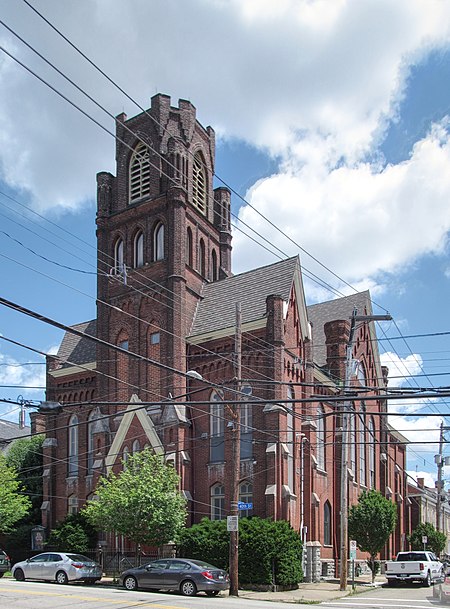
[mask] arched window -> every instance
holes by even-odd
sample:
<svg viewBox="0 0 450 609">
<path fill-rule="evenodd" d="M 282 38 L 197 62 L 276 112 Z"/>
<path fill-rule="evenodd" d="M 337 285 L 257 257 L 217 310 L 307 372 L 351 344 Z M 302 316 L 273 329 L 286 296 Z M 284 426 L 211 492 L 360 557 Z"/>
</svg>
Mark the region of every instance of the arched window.
<svg viewBox="0 0 450 609">
<path fill-rule="evenodd" d="M 369 477 L 368 484 L 369 488 L 375 488 L 375 428 L 373 418 L 370 418 L 368 425 L 368 467 Z"/>
<path fill-rule="evenodd" d="M 366 486 L 366 442 L 365 444 L 366 436 L 365 430 L 366 426 L 365 407 L 364 403 L 361 403 L 360 411 L 359 416 L 359 436 L 358 440 L 359 452 L 359 484 Z"/>
<path fill-rule="evenodd" d="M 328 546 L 332 546 L 332 529 L 331 510 L 331 506 L 327 500 L 324 505 L 324 545 Z"/>
<path fill-rule="evenodd" d="M 187 233 L 186 243 L 187 257 L 187 264 L 192 267 L 193 267 L 193 239 L 192 230 L 188 226 Z"/>
<path fill-rule="evenodd" d="M 213 390 L 211 394 L 210 401 L 210 461 L 224 461 L 224 416 L 223 393 L 219 391 Z"/>
<path fill-rule="evenodd" d="M 207 204 L 207 192 L 206 175 L 204 163 L 202 156 L 197 152 L 194 157 L 193 166 L 193 189 L 192 202 L 195 207 L 204 214 L 206 214 Z"/>
<path fill-rule="evenodd" d="M 286 424 L 287 430 L 286 437 L 286 441 L 288 449 L 287 458 L 287 477 L 289 489 L 293 496 L 295 484 L 294 479 L 294 427 L 294 404 L 292 402 L 286 405 Z M 294 392 L 293 388 L 290 384 L 287 389 L 287 396 L 288 400 L 294 400 Z"/>
<path fill-rule="evenodd" d="M 75 414 L 70 418 L 69 425 L 69 429 L 68 431 L 69 437 L 68 466 L 68 476 L 74 476 L 78 475 L 78 418 Z"/>
<path fill-rule="evenodd" d="M 218 278 L 218 264 L 216 251 L 213 248 L 211 256 L 212 272 L 212 280 L 217 282 Z"/>
<path fill-rule="evenodd" d="M 130 203 L 138 200 L 150 193 L 150 157 L 148 148 L 144 143 L 139 143 L 134 152 L 131 158 L 129 170 L 129 197 Z"/>
<path fill-rule="evenodd" d="M 113 253 L 114 261 L 114 274 L 119 274 L 123 273 L 124 269 L 124 245 L 123 240 L 120 238 L 116 240 L 114 247 L 114 255 Z"/>
<path fill-rule="evenodd" d="M 317 464 L 320 469 L 325 470 L 325 414 L 323 406 L 319 405 L 317 409 L 317 417 L 316 440 L 316 452 Z"/>
<path fill-rule="evenodd" d="M 202 277 L 206 277 L 206 263 L 205 244 L 203 239 L 200 239 L 199 246 L 199 272 Z"/>
<path fill-rule="evenodd" d="M 249 459 L 253 457 L 253 441 L 252 414 L 253 405 L 246 402 L 242 401 L 240 408 L 240 459 Z M 244 395 L 251 395 L 251 387 L 248 385 L 243 385 L 241 390 Z M 245 391 L 247 387 L 250 391 Z"/>
<path fill-rule="evenodd" d="M 95 448 L 94 441 L 95 421 L 97 417 L 97 413 L 94 409 L 89 415 L 88 420 L 87 438 L 88 442 L 87 463 L 87 473 L 92 475 L 93 468 Z"/>
<path fill-rule="evenodd" d="M 128 447 L 125 446 L 123 450 L 122 456 L 123 468 L 124 469 L 126 469 L 129 457 L 129 451 Z"/>
<path fill-rule="evenodd" d="M 133 455 L 139 452 L 140 452 L 140 444 L 139 440 L 136 439 L 133 443 L 132 449 Z"/>
<path fill-rule="evenodd" d="M 143 266 L 144 262 L 144 236 L 142 231 L 137 231 L 139 232 L 135 235 L 134 244 L 134 257 L 133 264 L 134 268 L 139 268 Z"/>
<path fill-rule="evenodd" d="M 353 410 L 349 415 L 348 435 L 349 449 L 349 458 L 350 460 L 349 467 L 352 472 L 355 477 L 357 473 L 356 468 L 356 437 L 355 416 Z"/>
<path fill-rule="evenodd" d="M 153 261 L 163 260 L 165 256 L 164 251 L 164 243 L 165 239 L 164 234 L 164 223 L 158 223 L 154 230 L 153 235 Z"/>
<path fill-rule="evenodd" d="M 211 520 L 221 520 L 225 518 L 225 493 L 224 486 L 220 484 L 216 484 L 211 487 Z"/>
<path fill-rule="evenodd" d="M 253 504 L 253 488 L 251 483 L 247 481 L 243 481 L 239 487 L 239 501 L 243 503 L 249 504 Z M 250 516 L 252 509 L 246 510 L 239 510 L 239 517 L 246 517 Z"/>
<path fill-rule="evenodd" d="M 76 495 L 72 495 L 68 497 L 68 500 L 67 513 L 73 515 L 73 514 L 77 514 L 78 510 L 78 499 Z"/>
</svg>

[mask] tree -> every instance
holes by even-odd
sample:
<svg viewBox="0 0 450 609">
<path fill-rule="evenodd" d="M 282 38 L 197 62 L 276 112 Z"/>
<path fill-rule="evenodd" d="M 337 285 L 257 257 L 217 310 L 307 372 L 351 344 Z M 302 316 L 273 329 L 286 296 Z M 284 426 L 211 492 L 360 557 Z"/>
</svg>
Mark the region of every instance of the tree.
<svg viewBox="0 0 450 609">
<path fill-rule="evenodd" d="M 412 532 L 408 539 L 411 546 L 412 550 L 423 550 L 424 544 L 422 540 L 423 536 L 427 537 L 426 547 L 437 555 L 439 556 L 446 546 L 447 538 L 445 534 L 436 530 L 436 528 L 430 523 L 420 523 Z"/>
<path fill-rule="evenodd" d="M 0 532 L 4 533 L 8 532 L 14 527 L 12 526 L 28 513 L 31 507 L 31 503 L 28 497 L 20 494 L 21 488 L 17 473 L 14 468 L 10 467 L 6 464 L 6 460 L 4 456 L 0 454 Z"/>
<path fill-rule="evenodd" d="M 7 465 L 14 468 L 17 472 L 18 478 L 31 501 L 32 507 L 30 511 L 24 519 L 23 524 L 40 524 L 41 520 L 41 509 L 43 493 L 43 483 L 42 479 L 43 465 L 42 445 L 45 438 L 45 435 L 34 435 L 30 437 L 18 439 L 12 442 L 6 454 L 6 461 Z"/>
<path fill-rule="evenodd" d="M 83 513 L 78 513 L 74 514 L 69 514 L 63 521 L 59 523 L 52 530 L 46 545 L 50 548 L 58 550 L 70 550 L 74 552 L 83 553 L 96 547 L 97 539 L 97 532 L 87 520 Z"/>
<path fill-rule="evenodd" d="M 372 582 L 374 581 L 376 570 L 376 557 L 387 541 L 389 537 L 395 528 L 397 519 L 397 510 L 395 504 L 384 497 L 379 491 L 373 490 L 363 491 L 358 500 L 358 504 L 351 506 L 349 511 L 348 526 L 349 536 L 356 541 L 359 549 L 364 552 L 368 552 L 370 556 L 369 565 L 372 572 Z"/>
<path fill-rule="evenodd" d="M 112 473 L 107 477 L 101 478 L 96 490 L 96 498 L 89 501 L 83 512 L 94 527 L 100 530 L 122 534 L 136 543 L 158 546 L 174 540 L 185 523 L 186 515 L 186 502 L 178 490 L 179 477 L 171 465 L 167 465 L 161 456 L 153 454 L 149 448 L 130 456 L 122 471 L 117 475 Z"/>
</svg>

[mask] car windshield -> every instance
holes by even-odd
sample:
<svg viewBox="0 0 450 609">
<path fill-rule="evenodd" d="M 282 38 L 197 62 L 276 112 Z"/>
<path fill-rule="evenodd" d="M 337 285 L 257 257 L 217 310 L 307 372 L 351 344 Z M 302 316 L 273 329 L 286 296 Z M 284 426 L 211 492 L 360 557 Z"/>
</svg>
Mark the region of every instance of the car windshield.
<svg viewBox="0 0 450 609">
<path fill-rule="evenodd" d="M 198 560 L 190 560 L 190 562 L 199 567 L 203 569 L 218 569 L 218 568 L 206 562 Z"/>
<path fill-rule="evenodd" d="M 68 558 L 73 561 L 78 562 L 87 563 L 91 563 L 95 562 L 95 561 L 83 555 L 77 554 L 67 554 Z"/>
<path fill-rule="evenodd" d="M 417 553 L 402 553 L 398 554 L 397 559 L 398 562 L 425 561 L 427 560 L 427 556 L 423 553 L 419 553 L 415 552 Z"/>
</svg>

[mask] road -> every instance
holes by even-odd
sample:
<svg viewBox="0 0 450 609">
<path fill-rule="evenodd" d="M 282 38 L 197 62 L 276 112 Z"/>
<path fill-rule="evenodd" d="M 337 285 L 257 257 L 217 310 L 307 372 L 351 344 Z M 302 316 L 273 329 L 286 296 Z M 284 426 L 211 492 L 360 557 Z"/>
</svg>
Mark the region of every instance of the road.
<svg viewBox="0 0 450 609">
<path fill-rule="evenodd" d="M 73 609 L 131 609 L 135 608 L 168 609 L 232 609 L 287 609 L 288 603 L 226 597 L 209 598 L 200 594 L 192 599 L 174 593 L 132 592 L 113 587 L 87 586 L 76 584 L 64 586 L 51 583 L 29 582 L 17 582 L 13 580 L 0 580 L 0 609 Z M 425 588 L 417 586 L 394 588 L 375 588 L 364 593 L 320 604 L 321 609 L 428 609 L 442 606 L 433 596 L 432 588 Z"/>
</svg>

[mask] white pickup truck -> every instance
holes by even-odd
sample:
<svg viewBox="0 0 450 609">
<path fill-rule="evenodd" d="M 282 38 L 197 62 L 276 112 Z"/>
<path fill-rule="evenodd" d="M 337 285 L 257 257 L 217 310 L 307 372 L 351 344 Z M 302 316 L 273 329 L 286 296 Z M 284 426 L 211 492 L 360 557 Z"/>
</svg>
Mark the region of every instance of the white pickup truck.
<svg viewBox="0 0 450 609">
<path fill-rule="evenodd" d="M 408 552 L 400 552 L 394 561 L 389 561 L 385 563 L 385 575 L 390 586 L 395 586 L 399 582 L 410 582 L 417 581 L 426 586 L 430 586 L 435 581 L 441 577 L 443 572 L 443 565 L 433 553 L 428 551 L 410 551 Z"/>
</svg>

